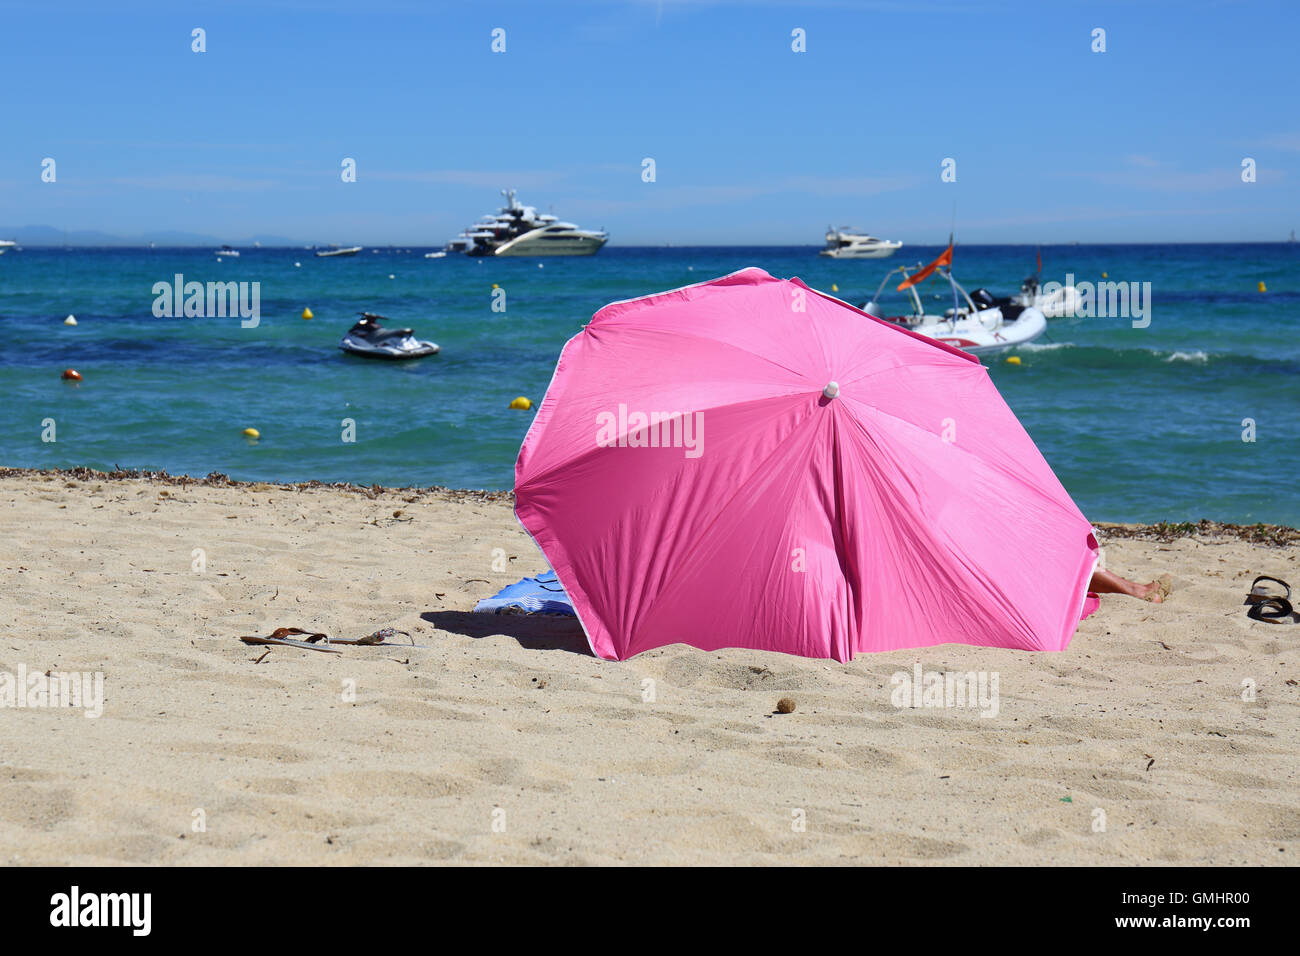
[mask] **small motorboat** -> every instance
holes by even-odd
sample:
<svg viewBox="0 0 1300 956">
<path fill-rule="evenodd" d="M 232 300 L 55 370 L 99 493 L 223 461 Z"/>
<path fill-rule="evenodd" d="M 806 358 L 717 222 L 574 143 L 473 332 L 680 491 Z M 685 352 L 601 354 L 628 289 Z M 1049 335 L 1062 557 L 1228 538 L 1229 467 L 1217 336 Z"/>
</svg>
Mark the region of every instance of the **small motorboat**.
<svg viewBox="0 0 1300 956">
<path fill-rule="evenodd" d="M 891 277 L 899 273 L 905 281 L 909 275 L 909 269 L 921 269 L 919 264 L 914 267 L 901 266 L 887 273 L 873 298 L 861 306 L 862 311 L 888 322 L 976 355 L 997 352 L 1034 341 L 1046 331 L 1046 317 L 1038 308 L 1031 306 L 1020 307 L 1013 318 L 1008 319 L 987 290 L 978 289 L 970 295 L 955 281 L 949 268 L 937 267 L 937 273 L 949 281 L 953 292 L 954 306 L 942 315 L 927 314 L 914 285 L 908 286 L 906 291 L 910 294 L 912 311 L 891 316 L 878 303 Z"/>
<path fill-rule="evenodd" d="M 224 245 L 214 253 L 219 258 L 217 259 L 228 257 L 239 257 L 240 255 L 239 251 L 228 245 Z"/>
<path fill-rule="evenodd" d="M 339 257 L 354 256 L 362 250 L 361 246 L 345 247 L 340 247 L 336 245 L 332 245 L 325 249 L 315 251 L 315 257 Z"/>
<path fill-rule="evenodd" d="M 388 321 L 383 316 L 362 312 L 359 320 L 342 339 L 339 346 L 341 350 L 361 356 L 394 360 L 417 358 L 437 354 L 440 350 L 438 345 L 432 342 L 416 339 L 411 328 L 396 329 L 383 327 L 381 321 Z"/>
<path fill-rule="evenodd" d="M 444 250 L 438 250 L 440 251 L 435 251 L 424 254 L 424 258 L 429 259 L 445 258 L 448 253 Z"/>
<path fill-rule="evenodd" d="M 0 256 L 6 252 L 17 248 L 17 242 L 14 240 L 0 240 Z"/>
</svg>

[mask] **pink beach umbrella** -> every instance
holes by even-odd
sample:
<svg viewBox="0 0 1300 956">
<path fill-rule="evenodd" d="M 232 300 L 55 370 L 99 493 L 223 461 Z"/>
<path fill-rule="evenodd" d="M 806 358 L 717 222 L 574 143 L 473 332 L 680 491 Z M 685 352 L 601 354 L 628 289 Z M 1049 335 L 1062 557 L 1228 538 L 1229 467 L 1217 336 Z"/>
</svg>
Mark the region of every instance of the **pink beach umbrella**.
<svg viewBox="0 0 1300 956">
<path fill-rule="evenodd" d="M 751 268 L 705 283 L 605 306 L 566 346 L 516 463 L 516 512 L 568 591 L 595 655 L 615 660 L 679 641 L 708 651 L 738 646 L 848 662 L 856 653 L 958 643 L 1035 650 L 1061 650 L 1077 626 L 1098 552 L 1092 529 L 974 357 L 877 319 L 802 284 Z"/>
</svg>

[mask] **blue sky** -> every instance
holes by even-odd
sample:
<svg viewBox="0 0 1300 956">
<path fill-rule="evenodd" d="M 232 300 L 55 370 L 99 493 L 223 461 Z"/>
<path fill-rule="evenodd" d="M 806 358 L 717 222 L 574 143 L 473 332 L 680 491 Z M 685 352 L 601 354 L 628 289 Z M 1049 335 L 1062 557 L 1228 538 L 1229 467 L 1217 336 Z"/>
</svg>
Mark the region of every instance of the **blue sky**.
<svg viewBox="0 0 1300 956">
<path fill-rule="evenodd" d="M 0 2 L 0 229 L 37 224 L 126 235 L 174 229 L 236 241 L 262 233 L 309 241 L 438 245 L 499 203 L 498 189 L 515 185 L 522 200 L 588 226 L 609 228 L 613 244 L 816 244 L 828 223 L 851 224 L 910 243 L 941 243 L 954 219 L 961 242 L 1278 241 L 1300 225 L 1300 112 L 1296 106 L 1295 3 L 1169 2 L 734 2 L 617 0 L 437 3 L 411 0 L 25 3 Z M 342 158 L 357 160 L 357 183 L 340 182 Z M 57 183 L 39 181 L 44 157 L 57 160 Z M 1257 160 L 1257 182 L 1241 182 L 1243 157 Z M 190 51 L 194 27 L 206 29 L 207 53 Z M 941 161 L 956 159 L 957 182 L 941 182 Z M 641 181 L 642 158 L 655 158 L 657 182 Z M 491 52 L 491 30 L 506 30 L 506 53 Z M 1106 29 L 1106 53 L 1092 53 L 1092 30 Z M 794 28 L 806 30 L 807 53 L 791 51 Z"/>
</svg>

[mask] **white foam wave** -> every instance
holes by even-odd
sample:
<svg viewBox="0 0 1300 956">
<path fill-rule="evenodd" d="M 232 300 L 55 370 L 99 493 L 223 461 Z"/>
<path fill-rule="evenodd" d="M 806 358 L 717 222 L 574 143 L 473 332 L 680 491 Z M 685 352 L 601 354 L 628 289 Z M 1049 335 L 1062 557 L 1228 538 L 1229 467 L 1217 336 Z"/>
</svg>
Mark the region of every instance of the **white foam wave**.
<svg viewBox="0 0 1300 956">
<path fill-rule="evenodd" d="M 1199 350 L 1192 352 L 1176 351 L 1165 359 L 1165 362 L 1185 361 L 1197 364 L 1205 364 L 1208 360 L 1208 354 L 1204 351 Z"/>
<path fill-rule="evenodd" d="M 1017 346 L 1017 350 L 1030 352 L 1043 351 L 1050 351 L 1060 349 L 1075 347 L 1074 343 L 1067 343 L 1028 343 Z"/>
</svg>

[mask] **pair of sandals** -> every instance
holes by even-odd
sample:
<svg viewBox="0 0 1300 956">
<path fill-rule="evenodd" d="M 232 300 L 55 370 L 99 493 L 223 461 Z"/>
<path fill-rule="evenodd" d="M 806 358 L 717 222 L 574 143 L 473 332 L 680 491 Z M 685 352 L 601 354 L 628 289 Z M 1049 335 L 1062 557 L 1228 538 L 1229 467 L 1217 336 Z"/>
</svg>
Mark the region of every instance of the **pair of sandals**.
<svg viewBox="0 0 1300 956">
<path fill-rule="evenodd" d="M 1250 606 L 1248 617 L 1254 620 L 1277 624 L 1300 624 L 1300 614 L 1296 613 L 1290 600 L 1291 594 L 1290 586 L 1284 580 L 1261 574 L 1252 583 L 1251 590 L 1244 603 Z"/>
<path fill-rule="evenodd" d="M 252 645 L 280 645 L 337 654 L 342 653 L 328 645 L 379 646 L 412 646 L 423 647 L 423 645 L 415 645 L 412 638 L 410 645 L 388 640 L 399 634 L 410 637 L 409 633 L 386 627 L 361 638 L 331 638 L 323 632 L 311 632 L 295 627 L 280 627 L 267 636 L 248 635 L 238 638 L 245 643 Z"/>
</svg>

